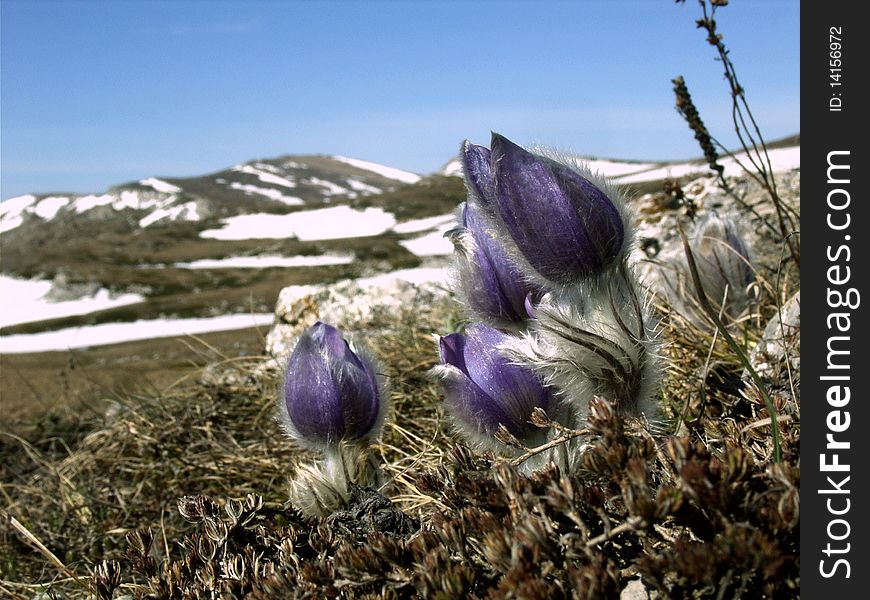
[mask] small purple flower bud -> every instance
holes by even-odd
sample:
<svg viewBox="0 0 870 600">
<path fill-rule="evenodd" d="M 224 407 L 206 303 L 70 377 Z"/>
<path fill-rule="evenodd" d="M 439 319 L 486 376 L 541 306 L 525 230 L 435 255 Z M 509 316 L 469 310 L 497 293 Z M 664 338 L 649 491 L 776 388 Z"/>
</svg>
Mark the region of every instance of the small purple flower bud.
<svg viewBox="0 0 870 600">
<path fill-rule="evenodd" d="M 384 408 L 375 368 L 368 357 L 353 351 L 337 328 L 318 322 L 302 334 L 288 362 L 283 389 L 282 413 L 285 428 L 292 438 L 305 447 L 324 449 L 337 447 L 340 441 L 377 437 L 381 425 Z"/>
<path fill-rule="evenodd" d="M 492 209 L 529 265 L 549 281 L 565 285 L 597 273 L 615 261 L 623 252 L 626 234 L 622 216 L 612 200 L 598 187 L 571 167 L 546 157 L 530 152 L 494 132 L 492 139 L 491 162 L 495 191 L 495 202 Z"/>
<path fill-rule="evenodd" d="M 462 226 L 454 232 L 453 239 L 458 251 L 456 258 L 457 291 L 467 309 L 477 318 L 496 326 L 505 327 L 524 322 L 529 318 L 526 308 L 527 297 L 536 302 L 543 295 L 544 290 L 529 280 L 496 240 L 475 204 L 467 203 L 462 208 Z"/>
<path fill-rule="evenodd" d="M 440 350 L 442 365 L 435 370 L 441 377 L 445 395 L 445 404 L 462 433 L 473 440 L 492 446 L 499 444 L 492 437 L 502 424 L 518 439 L 527 441 L 541 431 L 529 422 L 533 409 L 539 407 L 546 409 L 552 404 L 552 395 L 535 373 L 524 367 L 512 363 L 500 353 L 497 347 L 509 337 L 505 334 L 482 323 L 469 328 L 466 335 L 454 333 L 440 339 Z"/>
</svg>

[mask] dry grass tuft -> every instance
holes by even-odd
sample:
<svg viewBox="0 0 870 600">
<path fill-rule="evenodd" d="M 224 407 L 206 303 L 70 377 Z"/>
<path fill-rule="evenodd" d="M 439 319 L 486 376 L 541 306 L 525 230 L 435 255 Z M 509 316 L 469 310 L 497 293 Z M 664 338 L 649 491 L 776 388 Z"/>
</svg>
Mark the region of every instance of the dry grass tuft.
<svg viewBox="0 0 870 600">
<path fill-rule="evenodd" d="M 287 481 L 304 453 L 291 446 L 274 420 L 281 370 L 266 358 L 239 359 L 206 368 L 190 385 L 177 387 L 162 395 L 136 395 L 114 404 L 106 414 L 78 413 L 50 414 L 14 431 L 0 431 L 0 492 L 5 500 L 0 531 L 0 591 L 27 597 L 30 583 L 39 582 L 66 589 L 70 579 L 47 562 L 46 554 L 24 539 L 12 525 L 13 517 L 70 570 L 84 578 L 105 557 L 123 557 L 126 547 L 125 536 L 141 526 L 153 527 L 158 560 L 179 559 L 185 550 L 176 543 L 191 529 L 175 508 L 180 497 L 197 494 L 238 499 L 255 492 L 274 504 L 286 501 Z M 433 334 L 442 330 L 452 307 L 446 304 L 422 314 L 404 313 L 371 340 L 388 371 L 393 393 L 394 415 L 379 447 L 391 483 L 386 491 L 402 509 L 421 514 L 435 510 L 436 501 L 416 490 L 415 474 L 441 462 L 450 441 L 443 433 L 436 391 L 424 373 L 438 359 Z"/>
</svg>

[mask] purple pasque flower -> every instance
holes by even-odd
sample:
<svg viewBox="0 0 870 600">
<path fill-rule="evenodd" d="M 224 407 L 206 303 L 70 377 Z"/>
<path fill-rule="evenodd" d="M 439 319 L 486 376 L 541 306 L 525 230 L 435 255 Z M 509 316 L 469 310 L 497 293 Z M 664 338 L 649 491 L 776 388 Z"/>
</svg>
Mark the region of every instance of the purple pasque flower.
<svg viewBox="0 0 870 600">
<path fill-rule="evenodd" d="M 341 441 L 371 439 L 377 436 L 383 421 L 385 402 L 379 383 L 376 369 L 372 360 L 365 352 L 354 351 L 343 338 L 340 330 L 318 321 L 301 335 L 288 361 L 284 382 L 281 409 L 285 431 L 302 446 L 321 449 L 335 449 Z"/>
<path fill-rule="evenodd" d="M 464 305 L 476 318 L 498 327 L 510 327 L 526 321 L 529 317 L 529 306 L 543 296 L 545 290 L 529 280 L 497 241 L 476 204 L 469 202 L 460 207 L 462 226 L 452 232 L 452 238 L 457 250 L 455 260 L 456 290 Z"/>
<path fill-rule="evenodd" d="M 721 216 L 715 212 L 711 212 L 698 224 L 691 246 L 701 283 L 707 296 L 713 301 L 720 304 L 725 303 L 726 312 L 738 314 L 745 308 L 749 300 L 746 290 L 755 277 L 748 249 L 734 222 L 729 218 Z"/>
<path fill-rule="evenodd" d="M 490 150 L 466 142 L 463 146 L 463 164 L 468 189 L 500 230 L 504 230 L 523 259 L 545 279 L 558 285 L 569 285 L 600 272 L 624 254 L 627 231 L 627 220 L 611 198 L 577 166 L 525 150 L 501 135 L 493 133 Z"/>
<path fill-rule="evenodd" d="M 440 376 L 445 394 L 445 405 L 460 431 L 472 441 L 486 447 L 501 447 L 493 436 L 502 424 L 517 438 L 527 443 L 543 435 L 541 430 L 529 422 L 534 408 L 539 407 L 546 410 L 553 404 L 552 392 L 542 384 L 540 377 L 529 369 L 511 362 L 498 350 L 498 346 L 508 340 L 508 335 L 481 323 L 468 327 L 467 334 L 454 333 L 440 339 L 440 353 L 442 364 L 434 370 Z"/>
</svg>

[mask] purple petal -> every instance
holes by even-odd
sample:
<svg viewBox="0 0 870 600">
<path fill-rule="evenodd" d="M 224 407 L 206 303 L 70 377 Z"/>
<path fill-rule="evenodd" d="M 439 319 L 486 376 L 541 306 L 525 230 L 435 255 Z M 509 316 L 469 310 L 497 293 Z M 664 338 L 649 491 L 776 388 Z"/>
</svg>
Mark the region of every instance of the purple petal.
<svg viewBox="0 0 870 600">
<path fill-rule="evenodd" d="M 744 288 L 754 279 L 754 273 L 749 260 L 749 253 L 743 240 L 732 221 L 713 212 L 699 225 L 693 245 L 699 269 L 704 272 L 707 285 L 713 286 L 715 281 L 724 279 L 730 286 Z M 711 292 L 721 294 L 722 290 L 712 289 Z"/>
<path fill-rule="evenodd" d="M 453 376 L 445 378 L 442 382 L 444 391 L 446 407 L 462 426 L 470 428 L 474 432 L 481 432 L 491 435 L 495 433 L 500 424 L 504 424 L 515 436 L 522 437 L 525 431 L 523 427 L 517 428 L 512 418 L 507 414 L 498 401 L 487 394 L 475 383 L 465 375 L 457 372 Z"/>
<path fill-rule="evenodd" d="M 350 349 L 339 330 L 326 324 L 318 322 L 302 335 L 289 361 L 285 383 L 285 400 L 291 422 L 304 439 L 323 444 L 335 443 L 340 439 L 358 439 L 370 433 L 378 418 L 380 410 L 380 400 L 376 376 L 371 367 L 364 362 Z"/>
<path fill-rule="evenodd" d="M 754 278 L 754 274 L 749 262 L 749 253 L 742 238 L 731 221 L 727 222 L 725 230 L 726 232 L 726 242 L 730 247 L 734 249 L 737 255 L 731 257 L 738 263 L 738 270 L 742 275 L 742 282 L 746 287 Z"/>
<path fill-rule="evenodd" d="M 526 368 L 511 363 L 496 349 L 499 344 L 507 340 L 507 335 L 486 325 L 478 324 L 468 329 L 465 342 L 464 355 L 468 377 L 481 390 L 488 400 L 477 406 L 477 412 L 485 423 L 499 422 L 503 424 L 515 435 L 521 437 L 535 429 L 528 421 L 534 408 L 539 406 L 546 409 L 550 401 L 550 392 L 545 388 L 537 375 Z"/>
<path fill-rule="evenodd" d="M 543 276 L 559 283 L 569 283 L 579 276 L 587 276 L 600 270 L 620 253 L 624 239 L 623 224 L 618 211 L 610 199 L 592 183 L 572 170 L 552 160 L 531 153 L 497 134 L 493 134 L 492 148 L 496 193 L 496 209 L 519 249 L 533 267 Z"/>
<path fill-rule="evenodd" d="M 294 428 L 304 440 L 327 445 L 336 441 L 344 434 L 344 420 L 340 390 L 316 342 L 310 333 L 306 332 L 301 337 L 289 360 L 284 385 L 284 398 L 289 418 Z"/>
<path fill-rule="evenodd" d="M 524 308 L 529 319 L 535 319 L 536 310 L 533 302 L 533 298 L 531 295 L 527 295 L 524 300 Z"/>
<path fill-rule="evenodd" d="M 312 336 L 319 345 L 329 367 L 333 379 L 338 387 L 342 402 L 343 424 L 343 437 L 350 439 L 358 439 L 369 433 L 379 415 L 380 403 L 376 374 L 352 351 L 339 330 L 329 325 L 319 322 L 312 327 Z"/>
<path fill-rule="evenodd" d="M 461 155 L 464 177 L 469 190 L 484 207 L 490 206 L 495 201 L 495 192 L 493 176 L 490 161 L 490 150 L 482 146 L 472 144 L 467 140 L 462 144 Z"/>
<path fill-rule="evenodd" d="M 340 365 L 345 362 L 349 362 L 360 368 L 364 368 L 358 357 L 351 351 L 341 332 L 336 328 L 332 326 L 318 321 L 309 330 L 314 341 L 321 349 L 326 360 L 329 365 Z"/>
<path fill-rule="evenodd" d="M 477 208 L 468 204 L 464 212 L 464 220 L 476 243 L 474 251 L 468 259 L 470 271 L 463 282 L 467 300 L 478 313 L 488 316 L 496 321 L 508 321 L 518 322 L 526 320 L 524 305 L 526 296 L 530 294 L 539 297 L 543 292 L 539 287 L 531 284 L 493 236 Z"/>
<path fill-rule="evenodd" d="M 378 419 L 380 408 L 380 398 L 375 375 L 369 368 L 360 368 L 349 362 L 342 365 L 334 374 L 342 394 L 344 423 L 344 437 L 348 439 L 359 439 L 370 433 Z"/>
<path fill-rule="evenodd" d="M 465 335 L 458 333 L 454 333 L 440 338 L 440 358 L 443 363 L 456 367 L 458 370 L 467 375 L 467 370 L 464 357 L 465 339 Z"/>
</svg>

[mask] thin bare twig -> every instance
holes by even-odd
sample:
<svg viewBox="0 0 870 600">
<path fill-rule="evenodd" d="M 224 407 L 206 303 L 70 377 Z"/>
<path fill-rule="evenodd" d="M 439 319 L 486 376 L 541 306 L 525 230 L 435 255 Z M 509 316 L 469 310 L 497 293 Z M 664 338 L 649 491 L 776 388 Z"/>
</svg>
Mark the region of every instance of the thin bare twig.
<svg viewBox="0 0 870 600">
<path fill-rule="evenodd" d="M 699 0 L 703 17 L 697 21 L 697 25 L 708 33 L 707 42 L 715 48 L 724 69 L 724 74 L 730 88 L 732 99 L 732 120 L 736 134 L 753 170 L 748 169 L 729 152 L 729 156 L 738 163 L 744 171 L 761 184 L 766 190 L 774 206 L 781 235 L 788 246 L 792 260 L 799 266 L 800 262 L 799 240 L 794 240 L 788 235 L 794 228 L 794 219 L 798 217 L 792 209 L 786 205 L 779 196 L 768 150 L 759 126 L 746 99 L 745 90 L 738 80 L 735 67 L 717 29 L 715 14 L 717 6 L 713 3 L 708 15 L 706 0 Z"/>
<path fill-rule="evenodd" d="M 554 439 L 540 446 L 530 449 L 522 455 L 512 460 L 510 464 L 514 466 L 518 466 L 535 455 L 565 443 L 570 440 L 590 433 L 589 429 L 575 430 L 565 433 Z"/>
<path fill-rule="evenodd" d="M 635 516 L 628 519 L 622 524 L 607 531 L 589 540 L 586 544 L 586 548 L 592 548 L 599 544 L 614 538 L 626 532 L 635 530 L 641 526 L 644 522 L 642 518 Z"/>
</svg>

